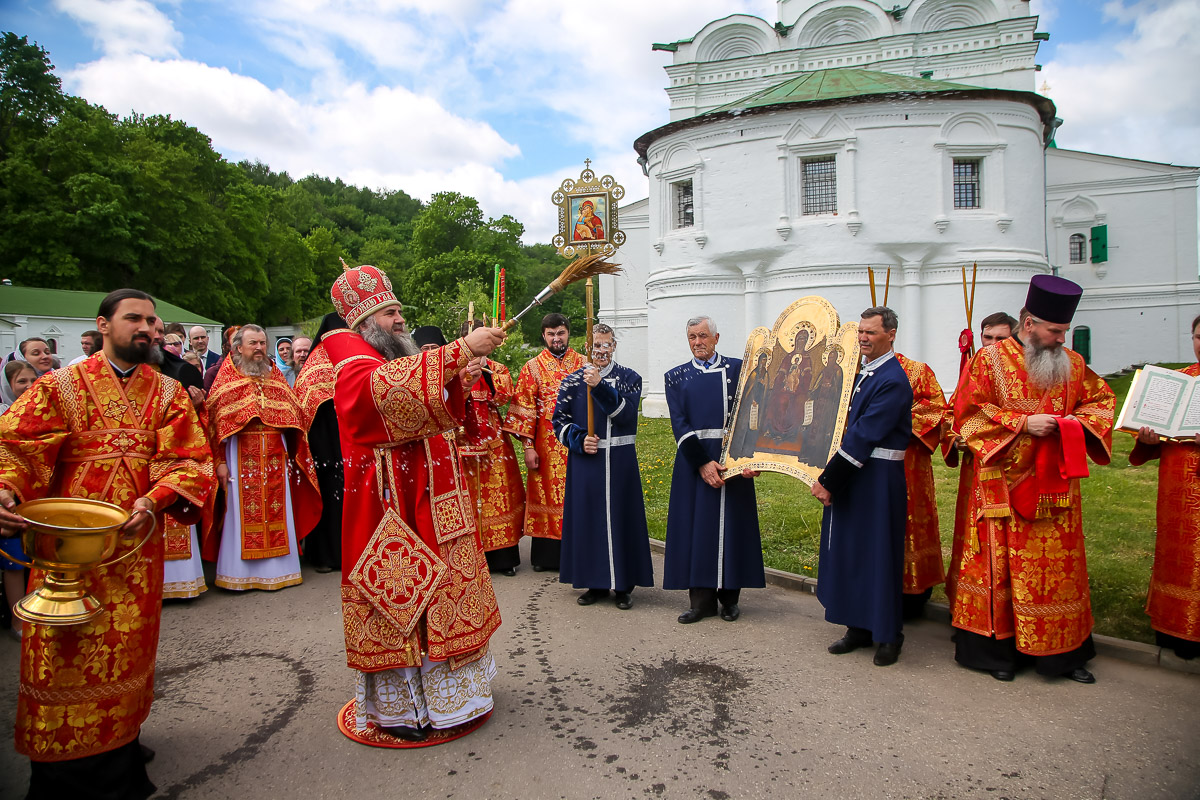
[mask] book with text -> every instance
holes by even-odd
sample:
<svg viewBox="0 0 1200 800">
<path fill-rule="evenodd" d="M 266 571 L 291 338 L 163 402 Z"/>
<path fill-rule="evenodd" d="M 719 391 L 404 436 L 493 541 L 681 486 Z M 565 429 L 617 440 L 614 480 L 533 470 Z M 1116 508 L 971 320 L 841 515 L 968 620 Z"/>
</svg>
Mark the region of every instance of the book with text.
<svg viewBox="0 0 1200 800">
<path fill-rule="evenodd" d="M 1180 372 L 1152 365 L 1147 365 L 1136 372 L 1127 397 L 1117 422 L 1117 428 L 1136 433 L 1141 427 L 1149 427 L 1161 436 L 1177 439 L 1190 439 L 1200 431 L 1200 377 L 1192 377 Z"/>
</svg>

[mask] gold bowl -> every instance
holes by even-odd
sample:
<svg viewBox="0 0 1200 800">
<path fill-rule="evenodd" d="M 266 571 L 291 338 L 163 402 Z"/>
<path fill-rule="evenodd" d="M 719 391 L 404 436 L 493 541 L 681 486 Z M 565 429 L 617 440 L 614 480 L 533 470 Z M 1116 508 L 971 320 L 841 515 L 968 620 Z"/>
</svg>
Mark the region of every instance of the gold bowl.
<svg viewBox="0 0 1200 800">
<path fill-rule="evenodd" d="M 153 532 L 153 527 L 137 546 L 117 559 L 109 561 L 120 540 L 119 528 L 130 519 L 130 513 L 111 503 L 81 498 L 47 498 L 25 502 L 13 510 L 28 521 L 22 542 L 29 561 L 21 563 L 46 572 L 43 584 L 16 604 L 13 612 L 24 621 L 52 625 L 72 625 L 88 621 L 101 612 L 102 605 L 85 590 L 83 576 L 93 569 L 122 560 L 137 551 Z"/>
</svg>

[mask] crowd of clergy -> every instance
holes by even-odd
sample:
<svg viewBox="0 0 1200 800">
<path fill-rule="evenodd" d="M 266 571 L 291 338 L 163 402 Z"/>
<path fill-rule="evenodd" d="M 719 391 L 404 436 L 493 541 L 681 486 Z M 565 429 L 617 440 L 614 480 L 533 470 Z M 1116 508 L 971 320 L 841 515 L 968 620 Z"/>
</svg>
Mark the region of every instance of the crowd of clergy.
<svg viewBox="0 0 1200 800">
<path fill-rule="evenodd" d="M 604 323 L 594 325 L 588 355 L 571 348 L 571 322 L 555 312 L 542 319 L 542 348 L 513 376 L 491 353 L 506 338 L 503 329 L 465 323 L 451 341 L 437 326 L 409 328 L 386 274 L 366 265 L 345 271 L 330 289 L 333 308 L 313 336 L 276 339 L 255 323 L 230 327 L 217 354 L 203 329 L 163 325 L 148 294 L 122 289 L 104 298 L 89 356 L 55 370 L 33 345 L 3 382 L 8 409 L 0 417 L 0 527 L 8 571 L 20 570 L 20 501 L 59 495 L 109 500 L 132 512 L 125 534 L 160 528 L 137 560 L 98 569 L 88 582 L 105 609 L 95 621 L 68 627 L 25 624 L 16 746 L 34 765 L 29 797 L 147 796 L 153 789 L 143 765 L 153 754 L 137 738 L 153 697 L 153 665 L 163 598 L 192 599 L 206 591 L 205 560 L 221 589 L 275 591 L 302 583 L 301 558 L 321 573 L 340 572 L 345 647 L 355 686 L 344 724 L 366 743 L 419 745 L 486 720 L 496 668 L 487 642 L 501 622 L 491 575 L 513 576 L 521 565 L 520 539 L 529 536 L 529 566 L 579 590 L 576 603 L 632 609 L 635 588 L 655 585 L 636 443 L 643 378 L 619 361 L 617 334 Z M 808 492 L 822 505 L 817 594 L 828 621 L 846 629 L 827 649 L 836 656 L 873 646 L 875 665 L 891 666 L 901 655 L 904 619 L 920 615 L 935 585 L 946 584 L 958 662 L 1008 682 L 1022 669 L 1092 684 L 1093 629 L 1079 480 L 1111 458 L 1115 396 L 1064 342 L 1082 290 L 1062 277 L 1036 276 L 1017 319 L 1001 311 L 982 320 L 980 349 L 964 362 L 949 399 L 928 366 L 894 351 L 898 316 L 884 305 L 865 309 L 857 326 L 861 365 L 853 375 L 844 433 Z M 679 623 L 740 619 L 743 590 L 766 586 L 753 471 L 723 470 L 720 449 L 736 414 L 742 362 L 721 352 L 717 321 L 697 315 L 679 333 L 691 356 L 666 374 L 664 384 L 676 450 L 670 490 L 662 588 L 689 592 Z M 1200 650 L 1200 440 L 1168 441 L 1143 428 L 1130 461 L 1160 460 L 1159 524 L 1148 610 L 1161 643 L 1190 658 Z M 952 552 L 945 568 L 931 465 L 938 454 L 959 472 Z M 92 699 L 86 720 L 75 711 L 79 696 Z M 1190 330 L 1200 362 L 1199 317 Z"/>
</svg>

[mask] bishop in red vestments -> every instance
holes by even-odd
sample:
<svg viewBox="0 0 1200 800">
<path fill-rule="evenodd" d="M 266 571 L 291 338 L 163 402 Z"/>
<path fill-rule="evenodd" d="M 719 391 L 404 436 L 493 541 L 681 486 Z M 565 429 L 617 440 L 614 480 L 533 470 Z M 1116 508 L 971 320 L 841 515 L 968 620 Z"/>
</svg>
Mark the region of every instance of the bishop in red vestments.
<svg viewBox="0 0 1200 800">
<path fill-rule="evenodd" d="M 431 728 L 448 729 L 474 721 L 492 710 L 491 682 L 496 668 L 487 643 L 501 621 L 453 434 L 464 418 L 464 397 L 458 375 L 464 368 L 473 379 L 481 374 L 480 360 L 505 338 L 498 328 L 481 328 L 445 346 L 421 353 L 407 333 L 399 302 L 386 275 L 370 265 L 344 271 L 330 291 L 335 306 L 350 328 L 328 333 L 322 341 L 336 372 L 335 395 L 345 469 L 342 605 L 347 659 L 356 676 L 355 715 L 359 730 L 372 726 L 403 740 L 424 740 Z"/>
</svg>

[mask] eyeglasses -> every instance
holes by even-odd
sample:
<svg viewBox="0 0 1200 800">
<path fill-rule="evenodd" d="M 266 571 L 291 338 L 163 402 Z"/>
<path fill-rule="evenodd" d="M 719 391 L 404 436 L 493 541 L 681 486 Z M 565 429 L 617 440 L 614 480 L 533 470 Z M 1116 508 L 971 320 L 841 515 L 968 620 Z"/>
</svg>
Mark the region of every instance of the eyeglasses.
<svg viewBox="0 0 1200 800">
<path fill-rule="evenodd" d="M 592 350 L 600 352 L 608 352 L 615 349 L 615 343 L 593 343 Z"/>
</svg>

